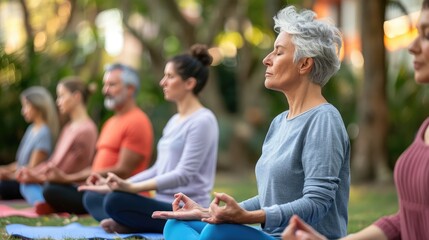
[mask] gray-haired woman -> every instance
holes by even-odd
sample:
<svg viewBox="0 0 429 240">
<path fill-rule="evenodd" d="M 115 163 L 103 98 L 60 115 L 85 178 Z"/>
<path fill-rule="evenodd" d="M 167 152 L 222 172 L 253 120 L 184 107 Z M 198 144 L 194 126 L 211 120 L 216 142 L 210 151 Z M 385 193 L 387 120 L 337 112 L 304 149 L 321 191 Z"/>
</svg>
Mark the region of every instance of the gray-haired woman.
<svg viewBox="0 0 429 240">
<path fill-rule="evenodd" d="M 225 193 L 216 193 L 211 205 L 208 209 L 202 208 L 184 194 L 176 194 L 172 212 L 155 212 L 152 217 L 180 219 L 167 221 L 164 231 L 165 239 L 274 239 L 279 237 L 293 214 L 297 214 L 330 238 L 338 238 L 347 234 L 347 212 L 350 180 L 349 169 L 350 142 L 340 114 L 335 107 L 328 103 L 322 94 L 322 88 L 333 74 L 337 72 L 341 64 L 338 55 L 341 46 L 341 36 L 337 28 L 325 22 L 315 19 L 315 13 L 308 10 L 298 12 L 291 6 L 282 10 L 274 17 L 275 29 L 279 34 L 274 44 L 274 50 L 262 60 L 266 68 L 264 84 L 266 88 L 284 93 L 290 108 L 277 116 L 272 122 L 262 148 L 262 154 L 255 168 L 259 195 L 239 203 Z M 252 227 L 244 224 L 260 224 L 262 229 Z"/>
</svg>

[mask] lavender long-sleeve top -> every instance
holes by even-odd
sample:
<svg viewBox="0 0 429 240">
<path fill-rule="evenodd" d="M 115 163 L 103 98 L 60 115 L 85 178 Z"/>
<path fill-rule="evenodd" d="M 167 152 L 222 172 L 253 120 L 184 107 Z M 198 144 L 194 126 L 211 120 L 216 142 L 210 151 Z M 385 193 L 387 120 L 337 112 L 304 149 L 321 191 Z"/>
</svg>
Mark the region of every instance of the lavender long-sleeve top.
<svg viewBox="0 0 429 240">
<path fill-rule="evenodd" d="M 180 119 L 178 114 L 175 114 L 168 122 L 163 130 L 163 134 L 157 145 L 157 158 L 155 164 L 150 168 L 130 178 L 130 182 L 138 182 L 149 179 L 154 178 L 157 185 L 157 191 L 155 199 L 171 203 L 173 201 L 175 193 L 182 192 L 203 206 L 207 207 L 210 203 L 211 199 L 211 193 L 214 183 L 217 158 L 218 143 L 219 133 L 218 124 L 214 114 L 208 108 L 202 108 L 185 119 Z"/>
</svg>

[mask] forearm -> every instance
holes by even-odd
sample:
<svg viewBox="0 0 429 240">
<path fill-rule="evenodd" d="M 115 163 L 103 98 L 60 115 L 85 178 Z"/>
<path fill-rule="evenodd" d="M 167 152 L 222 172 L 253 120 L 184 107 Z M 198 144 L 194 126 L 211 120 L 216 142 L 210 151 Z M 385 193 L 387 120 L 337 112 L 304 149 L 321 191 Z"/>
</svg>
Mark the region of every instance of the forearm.
<svg viewBox="0 0 429 240">
<path fill-rule="evenodd" d="M 388 238 L 380 228 L 374 225 L 371 225 L 367 227 L 356 233 L 352 234 L 349 235 L 341 239 L 344 240 L 359 240 L 363 239 L 380 240 L 387 240 Z"/>
<path fill-rule="evenodd" d="M 139 193 L 139 192 L 155 190 L 157 189 L 157 185 L 155 180 L 153 179 L 149 179 L 141 182 L 133 183 L 132 183 L 131 187 L 131 191 L 135 193 Z"/>
<path fill-rule="evenodd" d="M 12 162 L 12 163 L 6 165 L 0 166 L 0 172 L 7 173 L 11 173 L 16 171 L 17 167 L 17 166 L 16 162 Z"/>
<path fill-rule="evenodd" d="M 80 171 L 70 174 L 68 174 L 66 175 L 64 180 L 69 183 L 82 182 L 84 181 L 90 176 L 91 172 L 91 168 L 89 167 Z"/>
<path fill-rule="evenodd" d="M 242 224 L 264 224 L 266 215 L 264 210 L 257 210 L 253 211 L 244 211 L 246 212 L 242 215 L 244 216 L 237 217 L 237 222 L 235 223 Z"/>
</svg>

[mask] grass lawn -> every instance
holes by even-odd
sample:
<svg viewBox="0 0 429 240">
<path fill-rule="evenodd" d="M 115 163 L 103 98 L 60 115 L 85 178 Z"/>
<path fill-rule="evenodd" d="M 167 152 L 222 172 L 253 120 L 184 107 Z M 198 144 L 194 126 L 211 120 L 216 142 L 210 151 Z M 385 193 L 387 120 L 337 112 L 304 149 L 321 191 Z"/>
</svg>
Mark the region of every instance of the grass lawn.
<svg viewBox="0 0 429 240">
<path fill-rule="evenodd" d="M 395 189 L 393 185 L 382 186 L 372 185 L 366 185 L 364 186 L 352 186 L 350 195 L 349 214 L 349 232 L 351 233 L 361 229 L 373 222 L 381 216 L 397 212 L 397 199 Z M 216 185 L 214 191 L 219 192 L 224 192 L 234 197 L 237 201 L 241 201 L 253 196 L 256 194 L 256 184 L 253 175 L 243 176 L 222 175 L 218 175 Z M 96 221 L 89 217 L 82 217 L 72 216 L 69 218 L 47 217 L 33 218 L 11 217 L 5 218 L 0 218 L 0 239 L 15 240 L 5 234 L 5 225 L 12 223 L 16 223 L 39 226 L 48 225 L 65 225 L 74 222 L 79 222 L 84 225 L 97 225 Z"/>
</svg>

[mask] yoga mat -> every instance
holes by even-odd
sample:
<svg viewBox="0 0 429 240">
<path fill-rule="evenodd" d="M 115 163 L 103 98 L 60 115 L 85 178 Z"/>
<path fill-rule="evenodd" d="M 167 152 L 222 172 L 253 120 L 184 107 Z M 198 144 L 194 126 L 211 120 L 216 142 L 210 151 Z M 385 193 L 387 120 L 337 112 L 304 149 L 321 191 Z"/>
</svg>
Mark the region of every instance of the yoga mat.
<svg viewBox="0 0 429 240">
<path fill-rule="evenodd" d="M 33 210 L 35 209 L 31 207 L 29 208 L 27 208 L 17 209 L 7 205 L 0 205 L 0 217 L 20 216 L 22 217 L 35 218 L 40 216 Z"/>
<path fill-rule="evenodd" d="M 16 208 L 9 205 L 1 204 L 0 205 L 0 218 L 4 217 L 17 216 L 31 218 L 35 218 L 40 217 L 45 215 L 41 215 L 40 215 L 36 213 L 34 207 Z M 70 213 L 51 213 L 53 214 L 46 215 L 44 216 L 50 216 L 55 215 L 61 217 L 70 217 Z"/>
<path fill-rule="evenodd" d="M 111 240 L 120 238 L 123 239 L 134 237 L 134 238 L 138 238 L 138 237 L 149 240 L 164 240 L 163 235 L 159 233 L 143 233 L 121 234 L 113 234 L 107 233 L 99 226 L 84 226 L 79 223 L 72 223 L 65 226 L 29 226 L 21 224 L 10 224 L 5 227 L 7 234 L 13 237 L 28 239 L 48 238 L 55 239 L 62 239 L 66 238 L 79 239 L 83 238 L 88 239 L 98 239 Z"/>
</svg>

